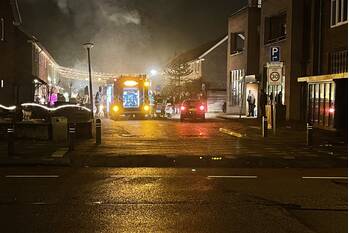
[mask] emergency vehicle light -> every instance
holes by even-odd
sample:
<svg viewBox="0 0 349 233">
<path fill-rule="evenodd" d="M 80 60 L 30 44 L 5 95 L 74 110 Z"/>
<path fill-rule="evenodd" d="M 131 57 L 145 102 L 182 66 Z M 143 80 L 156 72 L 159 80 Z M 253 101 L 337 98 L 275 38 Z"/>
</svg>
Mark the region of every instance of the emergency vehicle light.
<svg viewBox="0 0 349 233">
<path fill-rule="evenodd" d="M 124 84 L 125 86 L 130 87 L 136 86 L 138 83 L 138 82 L 131 80 L 127 80 L 129 81 L 125 81 Z"/>
</svg>

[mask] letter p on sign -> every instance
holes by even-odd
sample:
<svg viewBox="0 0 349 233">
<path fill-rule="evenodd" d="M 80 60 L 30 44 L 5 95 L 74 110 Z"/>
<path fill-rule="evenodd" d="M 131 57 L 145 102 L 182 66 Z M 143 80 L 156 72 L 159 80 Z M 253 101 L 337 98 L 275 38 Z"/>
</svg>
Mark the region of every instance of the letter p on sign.
<svg viewBox="0 0 349 233">
<path fill-rule="evenodd" d="M 280 60 L 280 47 L 278 46 L 274 47 L 271 47 L 271 61 L 274 62 L 279 62 Z"/>
</svg>

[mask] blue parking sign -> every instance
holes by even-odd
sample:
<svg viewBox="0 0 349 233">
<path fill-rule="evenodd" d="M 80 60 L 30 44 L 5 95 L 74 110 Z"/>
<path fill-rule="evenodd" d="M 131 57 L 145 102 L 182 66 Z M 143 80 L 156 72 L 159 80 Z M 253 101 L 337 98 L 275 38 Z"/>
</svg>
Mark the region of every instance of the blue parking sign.
<svg viewBox="0 0 349 233">
<path fill-rule="evenodd" d="M 274 46 L 276 47 L 272 47 L 270 48 L 271 56 L 271 61 L 274 62 L 279 62 L 280 60 L 280 50 L 281 50 L 279 46 Z"/>
</svg>

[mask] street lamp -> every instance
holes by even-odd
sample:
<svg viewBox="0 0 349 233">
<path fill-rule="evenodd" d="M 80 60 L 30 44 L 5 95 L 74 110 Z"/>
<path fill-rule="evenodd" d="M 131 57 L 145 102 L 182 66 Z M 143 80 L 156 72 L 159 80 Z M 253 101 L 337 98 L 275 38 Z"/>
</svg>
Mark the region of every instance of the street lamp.
<svg viewBox="0 0 349 233">
<path fill-rule="evenodd" d="M 90 106 L 92 117 L 93 118 L 94 118 L 93 105 L 93 95 L 92 84 L 91 67 L 91 57 L 90 52 L 94 45 L 93 43 L 89 42 L 84 44 L 83 43 L 84 48 L 88 49 L 87 50 L 88 56 L 88 61 L 89 77 L 89 90 L 90 102 Z"/>
<path fill-rule="evenodd" d="M 152 76 L 156 76 L 158 73 L 158 71 L 154 69 L 150 70 L 151 77 Z"/>
</svg>

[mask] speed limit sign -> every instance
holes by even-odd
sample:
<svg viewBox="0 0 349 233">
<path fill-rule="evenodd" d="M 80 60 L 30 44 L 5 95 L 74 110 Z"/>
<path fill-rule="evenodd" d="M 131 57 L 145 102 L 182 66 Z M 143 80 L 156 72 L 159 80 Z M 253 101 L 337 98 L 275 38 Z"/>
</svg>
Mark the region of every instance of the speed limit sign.
<svg viewBox="0 0 349 233">
<path fill-rule="evenodd" d="M 275 63 L 270 63 L 267 65 L 267 69 L 268 83 L 270 85 L 281 85 L 282 83 L 282 72 L 283 64 L 279 62 Z"/>
</svg>

